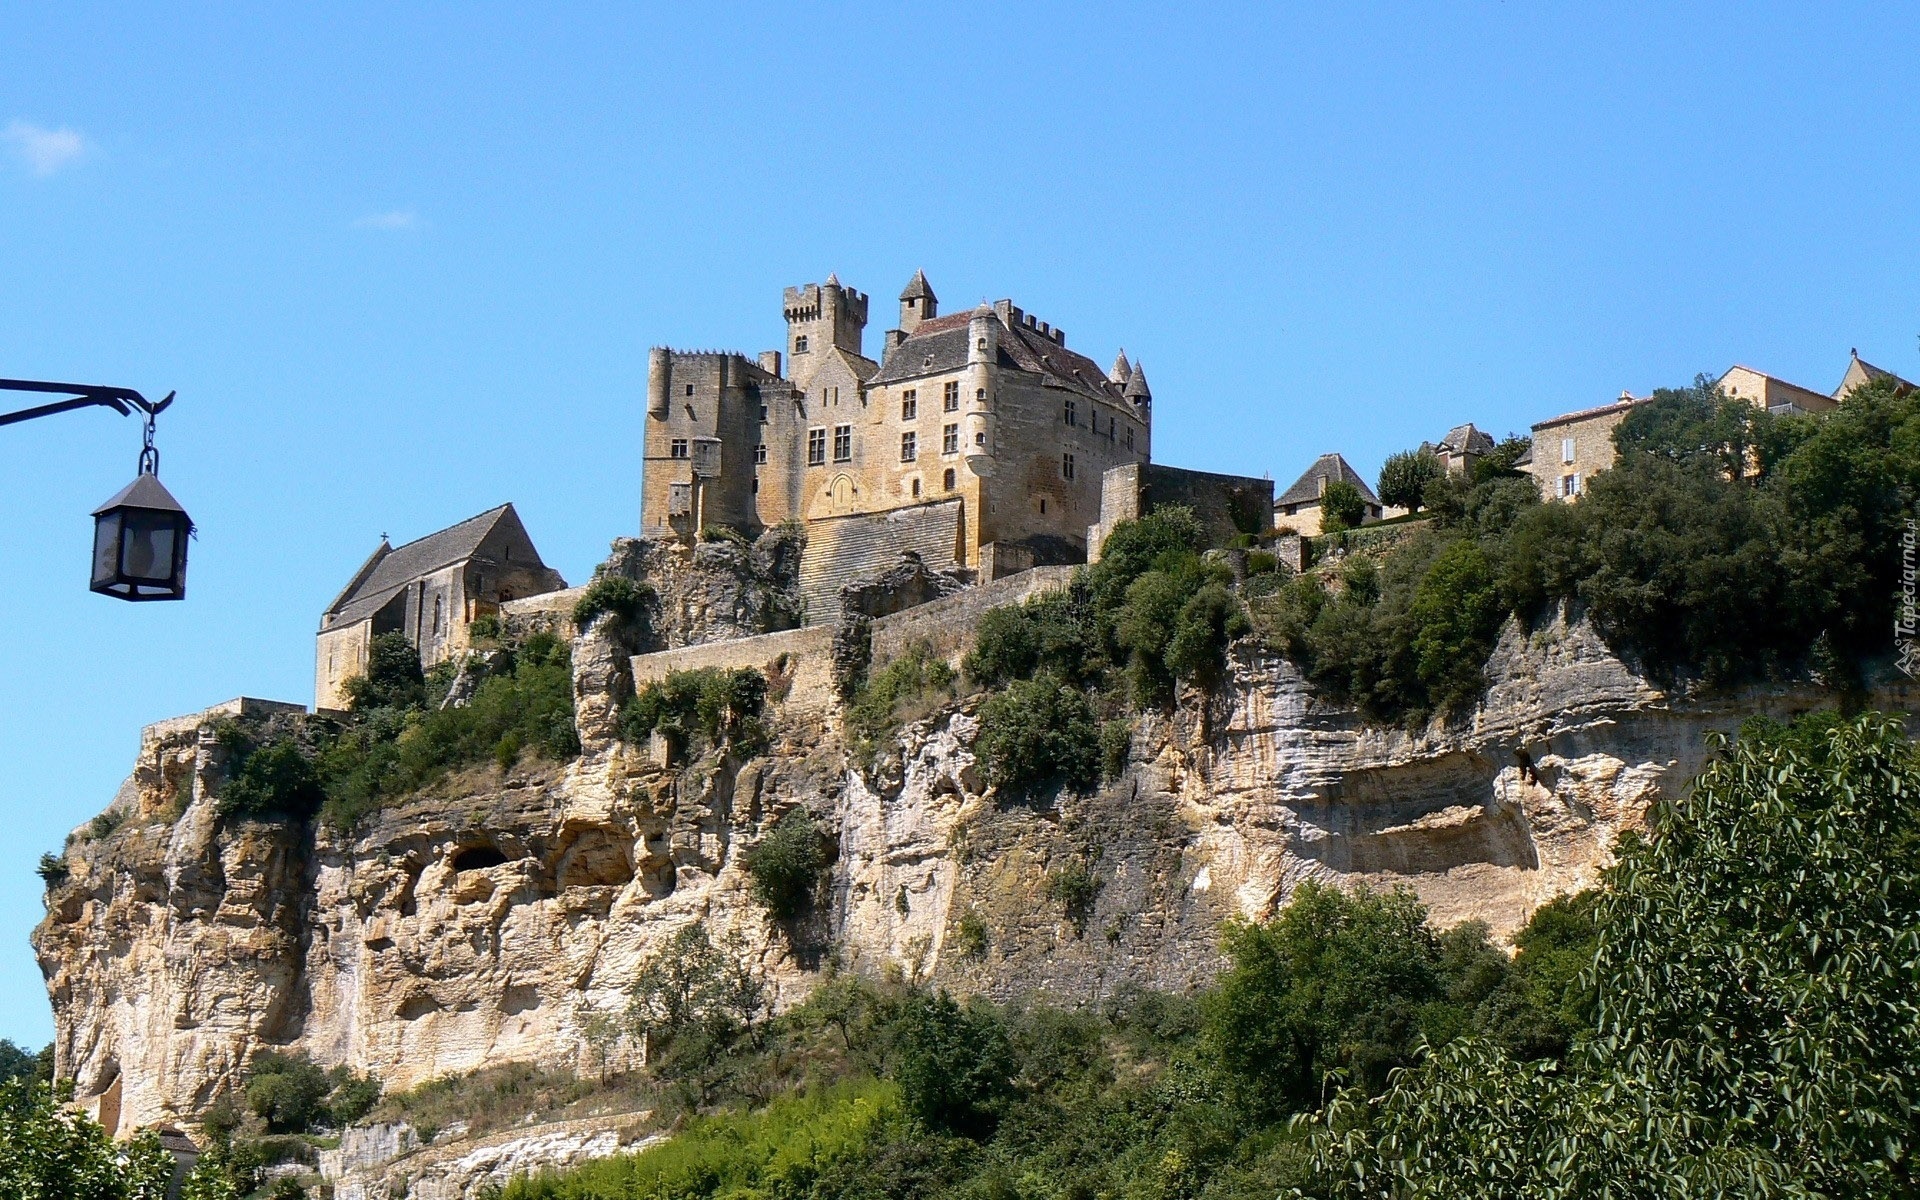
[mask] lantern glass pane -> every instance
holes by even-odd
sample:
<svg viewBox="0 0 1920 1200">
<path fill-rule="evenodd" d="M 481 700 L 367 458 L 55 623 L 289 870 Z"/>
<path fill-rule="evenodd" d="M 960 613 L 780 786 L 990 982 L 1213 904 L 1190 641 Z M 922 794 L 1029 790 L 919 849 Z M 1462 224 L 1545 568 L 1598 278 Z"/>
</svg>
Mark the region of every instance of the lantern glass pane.
<svg viewBox="0 0 1920 1200">
<path fill-rule="evenodd" d="M 117 511 L 96 517 L 96 535 L 91 576 L 94 585 L 109 584 L 116 580 L 119 549 L 120 515 Z"/>
<path fill-rule="evenodd" d="M 134 510 L 125 513 L 121 549 L 121 574 L 125 579 L 165 584 L 173 577 L 176 529 L 173 514 Z"/>
</svg>

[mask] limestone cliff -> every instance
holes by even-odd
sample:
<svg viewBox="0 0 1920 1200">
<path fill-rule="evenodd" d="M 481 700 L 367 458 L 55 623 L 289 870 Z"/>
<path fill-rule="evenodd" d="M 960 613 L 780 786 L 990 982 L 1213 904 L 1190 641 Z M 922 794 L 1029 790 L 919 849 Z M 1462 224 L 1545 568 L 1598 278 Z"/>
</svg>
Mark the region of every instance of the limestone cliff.
<svg viewBox="0 0 1920 1200">
<path fill-rule="evenodd" d="M 1676 700 L 1629 671 L 1585 624 L 1562 617 L 1529 634 L 1510 623 L 1490 664 L 1491 688 L 1469 721 L 1417 734 L 1364 726 L 1349 712 L 1315 701 L 1290 665 L 1248 640 L 1235 646 L 1225 686 L 1138 721 L 1125 776 L 1095 793 L 1042 806 L 1005 803 L 984 785 L 972 753 L 977 703 L 964 701 L 904 729 L 872 772 L 850 765 L 832 704 L 801 688 L 771 705 L 771 746 L 748 761 L 722 755 L 671 769 L 611 736 L 620 651 L 599 626 L 574 643 L 582 755 L 570 764 L 474 769 L 341 835 L 326 828 L 221 820 L 214 804 L 224 771 L 215 718 L 298 719 L 231 706 L 149 728 L 106 837 L 79 831 L 34 939 L 56 1014 L 58 1063 L 111 1126 L 190 1118 L 234 1084 L 237 1070 L 258 1046 L 304 1048 L 323 1064 L 348 1063 L 395 1087 L 514 1058 L 590 1070 L 582 1014 L 618 1006 L 639 964 L 690 921 L 738 938 L 784 1005 L 805 994 L 829 952 L 856 971 L 896 970 L 1000 996 L 1035 989 L 1082 1004 L 1129 982 L 1184 989 L 1213 975 L 1221 922 L 1270 915 L 1299 880 L 1320 877 L 1413 886 L 1443 924 L 1476 917 L 1508 933 L 1542 900 L 1592 883 L 1616 834 L 1639 823 L 1652 799 L 1689 778 L 1704 756 L 1702 734 L 1760 711 L 1783 715 L 1821 703 L 1818 694 L 1784 689 L 1710 702 Z M 781 813 L 802 805 L 839 834 L 830 904 L 805 928 L 775 929 L 751 900 L 741 854 Z M 1073 866 L 1092 878 L 1074 909 L 1048 898 L 1048 876 Z M 1896 689 L 1880 702 L 1906 708 L 1912 697 Z"/>
</svg>

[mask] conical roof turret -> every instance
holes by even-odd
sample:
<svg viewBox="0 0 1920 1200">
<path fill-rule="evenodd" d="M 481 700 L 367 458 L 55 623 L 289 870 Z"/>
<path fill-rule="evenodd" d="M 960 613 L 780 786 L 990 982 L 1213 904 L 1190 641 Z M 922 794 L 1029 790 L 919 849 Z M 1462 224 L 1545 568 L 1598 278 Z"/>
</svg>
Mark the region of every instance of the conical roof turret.
<svg viewBox="0 0 1920 1200">
<path fill-rule="evenodd" d="M 1136 403 L 1150 402 L 1152 397 L 1143 368 L 1139 362 L 1134 362 L 1130 375 L 1123 392 L 1124 397 Z"/>
<path fill-rule="evenodd" d="M 1109 372 L 1109 380 L 1117 385 L 1124 386 L 1129 382 L 1132 372 L 1130 364 L 1122 348 L 1118 353 L 1116 358 Z"/>
<path fill-rule="evenodd" d="M 935 294 L 922 270 L 916 270 L 915 274 L 903 290 L 899 297 L 901 301 L 927 299 L 937 299 Z"/>
</svg>

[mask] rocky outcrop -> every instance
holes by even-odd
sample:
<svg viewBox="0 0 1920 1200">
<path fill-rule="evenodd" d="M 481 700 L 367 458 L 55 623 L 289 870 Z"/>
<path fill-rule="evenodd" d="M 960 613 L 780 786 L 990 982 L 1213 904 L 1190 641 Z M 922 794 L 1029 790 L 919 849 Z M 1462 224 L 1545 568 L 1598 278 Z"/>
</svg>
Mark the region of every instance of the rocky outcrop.
<svg viewBox="0 0 1920 1200">
<path fill-rule="evenodd" d="M 406 1124 L 384 1124 L 346 1131 L 340 1148 L 320 1153 L 320 1173 L 332 1188 L 333 1200 L 461 1200 L 493 1194 L 517 1177 L 568 1169 L 619 1153 L 631 1153 L 663 1140 L 665 1135 L 646 1131 L 647 1112 L 611 1119 L 587 1119 L 536 1125 L 472 1139 L 453 1129 L 426 1143 Z"/>
<path fill-rule="evenodd" d="M 802 603 L 798 587 L 800 559 L 807 538 L 797 526 L 780 526 L 767 530 L 751 543 L 732 538 L 688 544 L 675 540 L 616 538 L 609 557 L 595 575 L 616 575 L 646 583 L 655 593 L 655 606 L 648 616 L 648 645 L 633 647 L 637 650 L 677 648 L 794 628 L 802 623 Z"/>
<path fill-rule="evenodd" d="M 854 971 L 893 970 L 1000 997 L 1031 990 L 1082 1005 L 1125 985 L 1190 988 L 1216 973 L 1221 922 L 1269 916 L 1306 877 L 1414 888 L 1443 923 L 1477 918 L 1508 934 L 1543 900 L 1593 883 L 1618 832 L 1640 825 L 1652 800 L 1685 784 L 1704 758 L 1703 734 L 1763 711 L 1781 717 L 1823 702 L 1815 691 L 1783 688 L 1709 702 L 1673 698 L 1627 669 L 1586 625 L 1562 616 L 1533 631 L 1509 625 L 1490 664 L 1491 688 L 1469 721 L 1415 732 L 1371 727 L 1313 697 L 1291 665 L 1248 640 L 1235 646 L 1224 686 L 1137 721 L 1125 775 L 1090 795 L 1012 804 L 985 786 L 973 754 L 977 701 L 964 701 L 906 727 L 874 766 L 850 762 L 831 709 L 778 702 L 769 716 L 770 745 L 751 760 L 724 754 L 669 768 L 611 737 L 603 691 L 617 671 L 592 629 L 574 645 L 584 753 L 570 764 L 474 768 L 344 834 L 321 828 L 221 820 L 215 806 L 223 766 L 213 713 L 149 728 L 134 775 L 114 805 L 125 820 L 103 839 L 76 833 L 69 881 L 52 889 L 35 941 L 56 1013 L 58 1068 L 121 1127 L 192 1118 L 227 1089 L 258 1047 L 294 1048 L 375 1074 L 391 1088 L 509 1060 L 598 1070 L 587 1018 L 618 1008 L 641 963 L 696 921 L 764 976 L 781 1006 L 807 993 L 829 948 Z M 752 901 L 742 855 L 775 819 L 800 806 L 838 835 L 830 899 L 814 922 L 776 927 Z M 1048 878 L 1072 871 L 1089 881 L 1071 905 L 1049 898 Z M 1875 699 L 1904 709 L 1914 697 L 1897 687 Z"/>
</svg>

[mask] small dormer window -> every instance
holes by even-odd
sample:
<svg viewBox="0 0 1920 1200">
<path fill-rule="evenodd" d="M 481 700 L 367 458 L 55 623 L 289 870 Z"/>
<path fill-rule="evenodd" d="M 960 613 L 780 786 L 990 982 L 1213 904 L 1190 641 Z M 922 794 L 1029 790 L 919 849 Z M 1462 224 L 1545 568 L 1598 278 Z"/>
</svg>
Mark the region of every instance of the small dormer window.
<svg viewBox="0 0 1920 1200">
<path fill-rule="evenodd" d="M 809 353 L 809 338 L 805 335 L 797 335 L 794 340 L 793 351 L 796 354 Z"/>
</svg>

